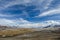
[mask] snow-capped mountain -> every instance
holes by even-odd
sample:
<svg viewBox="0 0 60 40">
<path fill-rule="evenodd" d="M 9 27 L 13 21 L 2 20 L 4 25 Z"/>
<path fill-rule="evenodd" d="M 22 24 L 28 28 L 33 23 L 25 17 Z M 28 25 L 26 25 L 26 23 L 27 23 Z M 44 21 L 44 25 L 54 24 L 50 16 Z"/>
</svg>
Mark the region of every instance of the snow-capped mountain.
<svg viewBox="0 0 60 40">
<path fill-rule="evenodd" d="M 56 27 L 60 27 L 60 21 L 56 21 L 50 20 L 49 21 L 45 21 L 45 23 L 48 25 L 43 28 L 45 28 L 54 27 L 52 28 Z"/>
</svg>

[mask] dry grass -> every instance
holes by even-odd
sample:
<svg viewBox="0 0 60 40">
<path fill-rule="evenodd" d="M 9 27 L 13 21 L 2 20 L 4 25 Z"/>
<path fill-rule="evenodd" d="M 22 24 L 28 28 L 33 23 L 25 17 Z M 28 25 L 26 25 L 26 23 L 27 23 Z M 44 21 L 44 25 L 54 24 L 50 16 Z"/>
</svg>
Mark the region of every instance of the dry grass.
<svg viewBox="0 0 60 40">
<path fill-rule="evenodd" d="M 1 37 L 0 40 L 60 40 L 60 29 L 58 28 L 49 28 L 45 29 L 47 28 L 41 29 L 37 29 L 41 31 L 36 31 L 35 29 L 23 28 L 20 29 L 13 29 L 5 30 L 1 30 L 0 33 Z M 10 36 L 12 37 L 7 37 Z M 4 37 L 6 38 L 3 38 Z"/>
<path fill-rule="evenodd" d="M 25 28 L 27 29 L 23 28 L 21 29 L 10 29 L 4 30 L 0 30 L 0 35 L 1 37 L 12 36 L 23 34 L 31 32 L 34 32 L 32 31 L 34 30 L 30 29 Z"/>
</svg>

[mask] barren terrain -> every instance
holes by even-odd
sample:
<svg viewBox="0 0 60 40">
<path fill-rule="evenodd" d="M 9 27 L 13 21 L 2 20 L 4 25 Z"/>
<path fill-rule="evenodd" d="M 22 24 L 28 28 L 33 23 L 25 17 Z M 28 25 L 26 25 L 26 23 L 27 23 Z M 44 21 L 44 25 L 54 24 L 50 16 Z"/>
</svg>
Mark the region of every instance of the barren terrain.
<svg viewBox="0 0 60 40">
<path fill-rule="evenodd" d="M 44 30 L 38 29 L 29 29 L 25 28 L 27 29 L 21 28 L 23 29 L 15 29 L 3 30 L 0 31 L 0 40 L 60 40 L 60 29 L 58 28 L 52 29 L 54 28 L 42 29 Z M 39 30 L 39 31 L 38 32 L 38 30 Z"/>
</svg>

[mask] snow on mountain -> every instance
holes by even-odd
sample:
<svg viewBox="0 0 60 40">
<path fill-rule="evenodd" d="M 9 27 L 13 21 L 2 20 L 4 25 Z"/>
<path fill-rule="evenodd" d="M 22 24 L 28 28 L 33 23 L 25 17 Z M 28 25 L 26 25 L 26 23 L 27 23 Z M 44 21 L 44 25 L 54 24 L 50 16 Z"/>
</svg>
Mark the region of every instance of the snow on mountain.
<svg viewBox="0 0 60 40">
<path fill-rule="evenodd" d="M 48 25 L 44 27 L 48 27 L 46 28 L 50 27 L 55 27 L 59 26 L 60 28 L 60 21 L 48 20 L 50 21 L 46 21 L 44 22 Z"/>
</svg>

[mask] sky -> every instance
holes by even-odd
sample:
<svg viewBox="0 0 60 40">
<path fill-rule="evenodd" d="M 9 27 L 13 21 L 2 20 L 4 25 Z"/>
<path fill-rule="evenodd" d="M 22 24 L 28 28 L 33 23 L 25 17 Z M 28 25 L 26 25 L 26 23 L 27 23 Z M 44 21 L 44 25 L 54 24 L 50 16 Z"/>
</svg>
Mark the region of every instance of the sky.
<svg viewBox="0 0 60 40">
<path fill-rule="evenodd" d="M 0 25 L 9 26 L 14 26 L 26 28 L 38 28 L 36 27 L 41 28 L 42 28 L 48 25 L 55 24 L 53 25 L 58 24 L 60 24 L 60 0 L 0 0 Z"/>
</svg>

